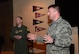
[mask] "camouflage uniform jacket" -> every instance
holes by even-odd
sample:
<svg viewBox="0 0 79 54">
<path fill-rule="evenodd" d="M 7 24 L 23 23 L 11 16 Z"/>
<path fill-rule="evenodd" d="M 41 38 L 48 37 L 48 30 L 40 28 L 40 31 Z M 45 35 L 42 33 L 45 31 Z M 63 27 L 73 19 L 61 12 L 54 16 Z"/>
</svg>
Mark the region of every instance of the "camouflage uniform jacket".
<svg viewBox="0 0 79 54">
<path fill-rule="evenodd" d="M 60 17 L 60 18 L 56 20 L 56 21 L 51 23 L 48 29 L 47 33 L 50 34 L 53 39 L 55 39 L 54 43 L 48 43 L 46 46 L 46 54 L 70 54 L 69 47 L 71 45 L 72 39 L 71 37 L 72 35 L 71 25 L 65 20 L 61 18 L 63 17 Z M 38 36 L 37 38 L 37 42 L 38 41 L 44 42 L 42 37 Z"/>
</svg>

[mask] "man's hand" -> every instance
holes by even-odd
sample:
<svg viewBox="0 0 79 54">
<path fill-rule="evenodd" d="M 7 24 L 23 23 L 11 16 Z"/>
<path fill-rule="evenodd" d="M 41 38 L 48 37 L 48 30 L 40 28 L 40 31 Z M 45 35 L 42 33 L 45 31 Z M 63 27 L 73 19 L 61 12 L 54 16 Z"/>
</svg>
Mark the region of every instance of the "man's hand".
<svg viewBox="0 0 79 54">
<path fill-rule="evenodd" d="M 37 34 L 32 34 L 30 33 L 27 35 L 29 41 L 30 40 L 36 40 L 36 38 Z"/>
<path fill-rule="evenodd" d="M 43 43 L 53 43 L 53 39 L 54 40 L 50 35 L 46 35 L 43 37 L 45 42 Z"/>
</svg>

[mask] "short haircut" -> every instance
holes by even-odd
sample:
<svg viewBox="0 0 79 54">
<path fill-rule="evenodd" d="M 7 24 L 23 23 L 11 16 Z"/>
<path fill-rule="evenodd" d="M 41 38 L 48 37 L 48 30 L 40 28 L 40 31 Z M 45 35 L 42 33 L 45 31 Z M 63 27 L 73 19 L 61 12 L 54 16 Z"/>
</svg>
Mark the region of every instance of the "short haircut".
<svg viewBox="0 0 79 54">
<path fill-rule="evenodd" d="M 20 16 L 16 16 L 19 18 L 22 20 L 24 19 Z"/>
<path fill-rule="evenodd" d="M 53 4 L 49 6 L 48 9 L 51 8 L 53 8 L 59 11 L 60 13 L 60 9 L 59 5 Z"/>
</svg>

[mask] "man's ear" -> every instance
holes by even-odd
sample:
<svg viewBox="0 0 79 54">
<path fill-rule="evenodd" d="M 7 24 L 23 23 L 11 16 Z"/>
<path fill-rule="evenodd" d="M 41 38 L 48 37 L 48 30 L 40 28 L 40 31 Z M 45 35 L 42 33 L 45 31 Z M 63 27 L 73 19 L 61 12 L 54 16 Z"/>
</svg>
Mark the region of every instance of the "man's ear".
<svg viewBox="0 0 79 54">
<path fill-rule="evenodd" d="M 54 13 L 55 15 L 57 12 L 57 10 L 55 10 Z"/>
</svg>

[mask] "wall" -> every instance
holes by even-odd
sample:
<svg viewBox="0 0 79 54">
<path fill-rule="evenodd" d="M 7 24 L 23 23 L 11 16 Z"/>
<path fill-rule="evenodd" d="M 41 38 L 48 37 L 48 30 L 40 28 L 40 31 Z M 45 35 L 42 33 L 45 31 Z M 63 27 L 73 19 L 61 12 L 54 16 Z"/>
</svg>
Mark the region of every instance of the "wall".
<svg viewBox="0 0 79 54">
<path fill-rule="evenodd" d="M 75 54 L 79 54 L 78 49 L 79 51 L 78 44 L 79 46 L 78 41 L 78 27 L 72 27 L 72 42 L 74 45 L 75 46 L 74 51 Z"/>
<path fill-rule="evenodd" d="M 14 27 L 16 25 L 15 20 L 16 16 L 22 16 L 24 20 L 23 19 L 23 24 L 27 26 L 31 33 L 37 33 L 39 35 L 40 33 L 41 36 L 45 34 L 46 34 L 47 31 L 46 32 L 47 29 L 48 27 L 48 23 L 47 25 L 48 21 L 48 17 L 47 14 L 48 10 L 48 6 L 55 3 L 55 1 L 53 0 L 18 0 L 20 1 L 16 0 L 13 0 L 13 19 L 14 17 L 13 21 Z M 39 32 L 35 32 L 35 26 L 42 27 L 42 28 L 46 28 L 46 29 L 46 30 L 40 31 Z M 44 8 L 37 11 L 33 12 L 33 6 L 36 6 Z M 33 24 L 33 19 L 41 21 L 42 21 L 44 22 L 39 24 L 33 25 Z M 44 14 L 46 15 L 36 18 L 35 17 L 35 13 L 37 12 L 38 13 Z M 37 45 L 36 41 L 34 44 L 34 47 L 37 47 L 40 45 Z M 45 44 L 44 47 L 41 47 L 45 49 Z M 40 44 L 42 43 L 37 43 Z M 43 45 L 42 44 L 42 46 L 43 46 Z M 36 49 L 37 48 L 35 48 L 35 49 Z M 36 53 L 37 53 L 37 52 L 36 51 Z"/>
<path fill-rule="evenodd" d="M 48 17 L 47 19 L 47 14 L 48 9 L 47 8 L 49 5 L 54 3 L 54 0 L 49 0 L 51 1 L 45 0 L 18 0 L 20 1 L 16 0 L 13 0 L 13 10 L 14 14 L 13 12 L 14 22 L 14 26 L 16 24 L 15 21 L 16 16 L 22 16 L 24 19 L 24 24 L 28 26 L 29 30 L 33 33 L 34 31 L 35 33 L 33 23 L 33 19 L 35 19 L 35 13 L 33 11 L 33 5 L 40 6 L 38 7 L 43 7 L 44 9 L 38 11 L 39 13 L 43 13 L 46 14 L 46 15 L 40 18 L 40 20 L 43 20 L 44 22 L 43 24 L 42 22 L 41 26 L 48 27 L 47 22 Z M 39 26 L 41 25 L 40 24 L 38 25 Z M 28 2 L 27 3 L 27 1 L 28 1 Z"/>
</svg>

